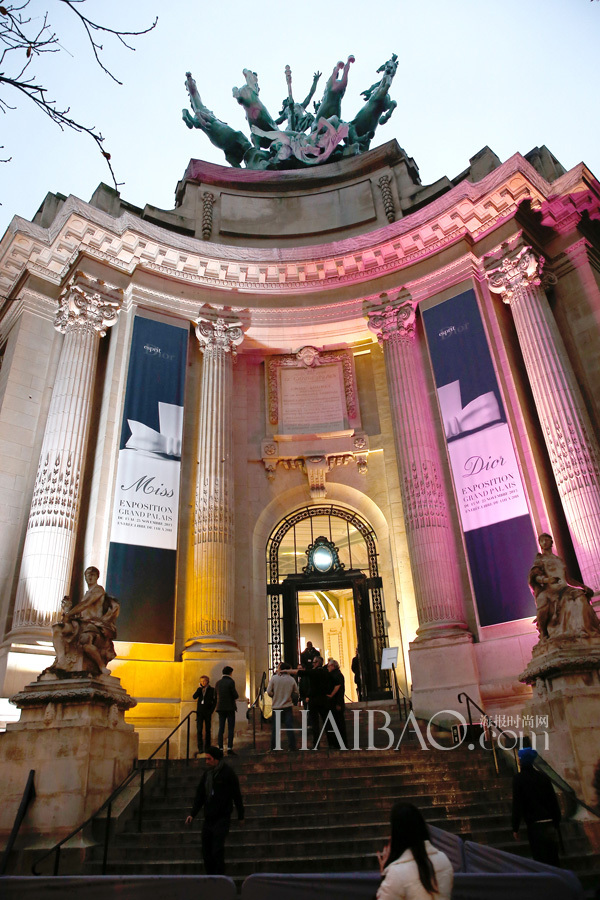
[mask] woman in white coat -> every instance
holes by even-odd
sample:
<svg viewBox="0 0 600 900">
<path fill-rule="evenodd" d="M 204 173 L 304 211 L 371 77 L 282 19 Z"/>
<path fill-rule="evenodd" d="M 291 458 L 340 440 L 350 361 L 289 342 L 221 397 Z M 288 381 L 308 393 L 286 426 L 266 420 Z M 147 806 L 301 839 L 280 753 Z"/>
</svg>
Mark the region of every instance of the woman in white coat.
<svg viewBox="0 0 600 900">
<path fill-rule="evenodd" d="M 427 826 L 420 811 L 412 804 L 398 803 L 391 809 L 391 837 L 383 851 L 377 854 L 383 878 L 376 896 L 376 900 L 450 900 L 453 883 L 453 868 L 447 856 L 430 843 Z"/>
</svg>

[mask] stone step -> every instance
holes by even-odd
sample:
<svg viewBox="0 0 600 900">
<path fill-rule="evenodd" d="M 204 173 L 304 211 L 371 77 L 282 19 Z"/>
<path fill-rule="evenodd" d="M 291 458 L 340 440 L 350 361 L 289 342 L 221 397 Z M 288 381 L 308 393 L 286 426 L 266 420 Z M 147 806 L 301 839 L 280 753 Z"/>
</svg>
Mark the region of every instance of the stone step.
<svg viewBox="0 0 600 900">
<path fill-rule="evenodd" d="M 350 854 L 340 854 L 315 856 L 304 858 L 288 855 L 281 857 L 266 855 L 260 858 L 250 859 L 240 859 L 226 852 L 226 869 L 229 876 L 237 882 L 244 880 L 251 874 L 263 872 L 281 872 L 286 873 L 378 871 L 377 860 L 374 852 L 365 856 L 356 857 Z M 202 874 L 201 849 L 198 844 L 196 861 L 183 859 L 179 856 L 173 857 L 168 861 L 157 861 L 153 859 L 135 860 L 109 860 L 106 874 L 147 874 L 151 875 L 166 874 Z M 100 871 L 101 861 L 86 864 L 86 874 L 94 874 Z"/>
<path fill-rule="evenodd" d="M 289 812 L 301 812 L 303 808 L 330 805 L 342 812 L 358 805 L 365 809 L 387 804 L 388 809 L 395 800 L 407 799 L 423 809 L 439 806 L 459 809 L 481 806 L 488 809 L 490 804 L 504 803 L 507 808 L 510 801 L 510 793 L 499 791 L 484 797 L 475 789 L 457 791 L 451 787 L 424 792 L 420 786 L 400 783 L 390 783 L 384 791 L 358 785 L 346 788 L 342 793 L 326 788 L 315 788 L 311 790 L 283 790 L 278 792 L 248 793 L 244 796 L 244 805 L 256 815 L 267 809 L 278 808 L 280 813 Z M 175 815 L 191 808 L 194 793 L 190 792 L 185 795 L 162 798 L 147 798 L 144 807 L 144 816 L 149 817 L 160 814 Z"/>
<path fill-rule="evenodd" d="M 510 819 L 512 783 L 507 770 L 495 775 L 491 754 L 464 745 L 454 750 L 423 750 L 415 736 L 408 736 L 399 751 L 388 750 L 267 752 L 269 731 L 261 733 L 262 749 L 244 749 L 226 760 L 238 773 L 246 807 L 246 824 L 241 828 L 234 817 L 226 848 L 227 872 L 238 883 L 254 872 L 310 872 L 377 871 L 376 852 L 383 844 L 389 831 L 389 811 L 396 799 L 415 802 L 430 823 L 462 837 L 528 856 L 527 841 L 513 842 Z M 190 830 L 183 825 L 205 766 L 201 757 L 188 762 L 175 760 L 170 767 L 167 793 L 164 797 L 161 776 L 150 784 L 145 799 L 143 833 L 137 834 L 137 820 L 127 823 L 125 832 L 117 836 L 109 851 L 109 874 L 141 874 L 202 873 L 201 848 L 201 815 Z M 594 872 L 594 858 L 575 823 L 566 823 L 563 832 L 567 854 L 565 862 L 587 875 Z M 99 870 L 102 853 L 96 846 L 85 868 L 90 874 Z"/>
<path fill-rule="evenodd" d="M 356 780 L 342 787 L 320 784 L 303 787 L 295 784 L 288 787 L 284 785 L 266 788 L 257 786 L 252 791 L 247 784 L 241 786 L 244 802 L 276 803 L 280 801 L 301 803 L 308 802 L 323 803 L 337 800 L 342 797 L 346 800 L 368 799 L 373 796 L 385 796 L 387 792 L 403 791 L 407 797 L 435 797 L 444 802 L 449 802 L 459 794 L 470 799 L 481 794 L 470 783 L 457 785 L 449 780 L 412 783 L 404 779 L 393 777 L 382 779 L 374 779 Z M 160 808 L 165 805 L 179 805 L 184 807 L 191 804 L 195 793 L 196 785 L 192 789 L 175 791 L 169 790 L 167 798 L 155 797 L 145 799 L 145 809 Z M 489 793 L 489 802 L 509 800 L 511 795 L 506 789 L 499 788 Z"/>
</svg>

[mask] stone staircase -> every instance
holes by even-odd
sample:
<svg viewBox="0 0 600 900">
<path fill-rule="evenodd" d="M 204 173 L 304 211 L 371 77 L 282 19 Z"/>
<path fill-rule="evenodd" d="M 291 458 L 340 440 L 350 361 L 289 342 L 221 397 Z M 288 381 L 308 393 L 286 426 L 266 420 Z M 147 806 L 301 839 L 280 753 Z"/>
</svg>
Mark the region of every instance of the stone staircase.
<svg viewBox="0 0 600 900">
<path fill-rule="evenodd" d="M 254 872 L 323 872 L 377 870 L 376 853 L 387 840 L 390 808 L 396 800 L 411 801 L 420 808 L 428 822 L 467 839 L 528 856 L 527 842 L 514 843 L 510 825 L 511 779 L 508 773 L 495 774 L 491 754 L 465 744 L 455 750 L 422 749 L 415 735 L 405 735 L 399 750 L 368 750 L 268 751 L 268 730 L 257 733 L 257 750 L 240 749 L 239 756 L 227 759 L 239 776 L 246 809 L 245 826 L 238 825 L 235 810 L 226 848 L 226 871 L 238 884 Z M 154 793 L 146 798 L 142 834 L 138 832 L 134 819 L 111 842 L 107 874 L 198 874 L 203 872 L 200 838 L 201 814 L 190 829 L 184 826 L 204 764 L 201 760 L 172 762 L 167 795 L 163 796 L 159 776 Z M 567 853 L 564 864 L 576 871 L 584 884 L 597 884 L 600 863 L 590 852 L 587 840 L 575 822 L 562 826 Z M 91 875 L 101 872 L 102 847 L 90 849 L 84 870 Z M 402 726 L 392 721 L 393 732 L 399 737 Z M 376 733 L 376 743 L 385 744 L 385 735 Z M 449 738 L 437 737 L 438 742 L 450 744 Z M 366 735 L 361 735 L 361 746 L 366 745 Z"/>
</svg>

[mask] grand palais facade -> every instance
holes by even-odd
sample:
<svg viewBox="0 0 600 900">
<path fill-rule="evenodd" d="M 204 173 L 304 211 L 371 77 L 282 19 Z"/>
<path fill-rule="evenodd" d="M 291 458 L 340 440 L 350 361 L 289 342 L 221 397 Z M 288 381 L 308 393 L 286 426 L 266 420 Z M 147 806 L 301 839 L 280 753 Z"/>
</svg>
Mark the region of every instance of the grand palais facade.
<svg viewBox="0 0 600 900">
<path fill-rule="evenodd" d="M 457 707 L 457 693 L 466 692 L 487 712 L 519 713 L 533 689 L 519 680 L 538 638 L 528 577 L 540 532 L 549 532 L 570 573 L 596 589 L 600 587 L 600 186 L 583 163 L 566 172 L 545 146 L 502 162 L 486 147 L 459 176 L 423 186 L 415 162 L 393 141 L 358 156 L 290 172 L 240 170 L 193 160 L 177 188 L 175 209 L 135 208 L 102 184 L 89 201 L 49 193 L 32 222 L 15 216 L 0 244 L 0 369 L 0 681 L 3 721 L 18 718 L 8 700 L 52 662 L 51 628 L 65 595 L 82 596 L 84 568 L 97 565 L 102 583 L 121 603 L 113 672 L 138 703 L 127 716 L 150 749 L 188 713 L 199 676 L 232 665 L 240 696 L 253 700 L 262 676 L 284 659 L 294 663 L 308 640 L 341 663 L 349 695 L 356 697 L 350 663 L 358 646 L 364 688 L 372 700 L 387 696 L 392 682 L 380 663 L 384 648 L 398 648 L 396 674 L 419 716 Z"/>
</svg>

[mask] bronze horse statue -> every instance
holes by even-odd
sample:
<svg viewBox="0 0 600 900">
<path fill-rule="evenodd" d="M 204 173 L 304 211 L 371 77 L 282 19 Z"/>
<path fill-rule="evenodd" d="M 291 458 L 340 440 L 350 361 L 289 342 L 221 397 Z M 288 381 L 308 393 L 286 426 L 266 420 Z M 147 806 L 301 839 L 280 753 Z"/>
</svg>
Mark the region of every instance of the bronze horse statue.
<svg viewBox="0 0 600 900">
<path fill-rule="evenodd" d="M 247 138 L 242 132 L 234 130 L 226 123 L 217 118 L 202 102 L 196 83 L 190 72 L 187 72 L 185 82 L 194 114 L 192 116 L 186 108 L 182 112 L 182 116 L 185 123 L 190 129 L 197 128 L 205 133 L 213 145 L 224 151 L 227 162 L 234 167 L 240 167 L 245 156 L 252 146 Z"/>
<path fill-rule="evenodd" d="M 361 152 L 369 149 L 370 143 L 374 136 L 377 125 L 383 125 L 388 121 L 398 104 L 389 97 L 389 89 L 398 67 L 398 56 L 395 54 L 376 71 L 384 73 L 380 80 L 361 93 L 366 102 L 361 110 L 349 124 L 348 144 L 357 144 Z"/>
</svg>

